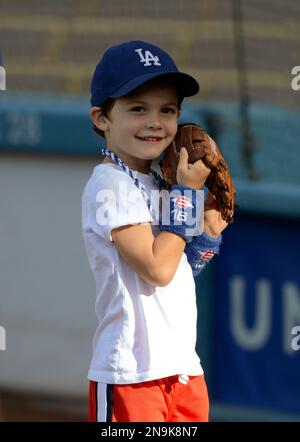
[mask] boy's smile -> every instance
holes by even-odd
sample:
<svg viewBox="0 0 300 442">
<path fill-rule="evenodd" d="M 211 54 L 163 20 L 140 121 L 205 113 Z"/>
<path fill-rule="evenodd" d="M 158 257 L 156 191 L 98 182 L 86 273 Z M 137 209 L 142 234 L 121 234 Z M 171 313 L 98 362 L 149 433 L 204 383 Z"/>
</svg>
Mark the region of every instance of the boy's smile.
<svg viewBox="0 0 300 442">
<path fill-rule="evenodd" d="M 103 117 L 97 122 L 97 126 L 104 131 L 107 143 L 107 147 L 119 156 L 129 168 L 145 173 L 149 173 L 152 160 L 158 157 L 167 147 L 171 143 L 175 136 L 177 131 L 177 121 L 179 116 L 178 97 L 176 87 L 158 79 L 142 86 L 137 89 L 132 93 L 123 97 L 116 99 L 113 107 L 109 114 L 108 118 Z M 107 157 L 104 162 L 110 162 Z"/>
</svg>

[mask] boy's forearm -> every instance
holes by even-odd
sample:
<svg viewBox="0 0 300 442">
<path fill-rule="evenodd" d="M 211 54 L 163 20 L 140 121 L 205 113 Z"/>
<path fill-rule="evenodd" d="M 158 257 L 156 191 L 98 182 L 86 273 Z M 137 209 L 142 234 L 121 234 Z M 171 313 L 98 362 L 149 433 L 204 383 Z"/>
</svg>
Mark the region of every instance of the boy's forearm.
<svg viewBox="0 0 300 442">
<path fill-rule="evenodd" d="M 163 207 L 162 214 L 159 225 L 161 232 L 154 240 L 152 248 L 155 273 L 166 286 L 172 279 L 178 267 L 187 242 L 190 242 L 197 228 L 201 212 L 197 211 L 199 205 L 198 201 L 202 201 L 202 191 L 192 187 L 177 184 L 172 186 L 169 199 Z"/>
<path fill-rule="evenodd" d="M 162 283 L 162 285 L 167 285 L 172 279 L 175 273 L 181 259 L 184 250 L 186 245 L 186 241 L 181 237 L 173 233 L 167 231 L 163 231 L 156 237 L 153 243 L 153 252 L 154 264 L 156 271 L 157 277 Z"/>
</svg>

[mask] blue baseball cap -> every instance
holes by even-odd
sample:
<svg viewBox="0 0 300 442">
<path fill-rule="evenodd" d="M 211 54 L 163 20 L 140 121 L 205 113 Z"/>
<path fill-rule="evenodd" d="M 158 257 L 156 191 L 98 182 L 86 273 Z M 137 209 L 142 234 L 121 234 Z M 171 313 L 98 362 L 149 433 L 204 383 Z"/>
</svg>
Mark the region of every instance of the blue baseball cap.
<svg viewBox="0 0 300 442">
<path fill-rule="evenodd" d="M 186 97 L 196 95 L 199 90 L 199 84 L 193 77 L 185 73 L 179 71 L 176 65 L 170 56 L 163 50 L 147 42 L 137 40 L 123 43 L 112 47 L 107 50 L 100 61 L 97 65 L 91 81 L 91 106 L 101 106 L 109 98 L 118 98 L 128 94 L 149 80 L 166 75 L 174 78 L 174 81 L 178 86 L 181 96 Z"/>
</svg>

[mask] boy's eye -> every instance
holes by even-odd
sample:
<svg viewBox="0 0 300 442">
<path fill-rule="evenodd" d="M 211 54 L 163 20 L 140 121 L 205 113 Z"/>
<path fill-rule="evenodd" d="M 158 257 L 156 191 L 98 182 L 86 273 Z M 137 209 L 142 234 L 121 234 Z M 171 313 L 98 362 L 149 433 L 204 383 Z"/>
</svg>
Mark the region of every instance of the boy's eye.
<svg viewBox="0 0 300 442">
<path fill-rule="evenodd" d="M 134 111 L 139 112 L 142 108 L 143 110 L 145 109 L 141 106 L 137 106 L 133 108 L 132 107 L 132 111 Z"/>
<path fill-rule="evenodd" d="M 174 109 L 170 107 L 166 107 L 162 109 L 162 112 L 165 113 L 175 113 L 175 109 Z M 131 110 L 137 112 L 141 112 L 139 111 L 144 110 L 146 109 L 142 106 L 136 106 L 131 109 Z"/>
<path fill-rule="evenodd" d="M 163 112 L 166 113 L 175 113 L 175 110 L 173 108 L 167 107 L 163 109 Z"/>
</svg>

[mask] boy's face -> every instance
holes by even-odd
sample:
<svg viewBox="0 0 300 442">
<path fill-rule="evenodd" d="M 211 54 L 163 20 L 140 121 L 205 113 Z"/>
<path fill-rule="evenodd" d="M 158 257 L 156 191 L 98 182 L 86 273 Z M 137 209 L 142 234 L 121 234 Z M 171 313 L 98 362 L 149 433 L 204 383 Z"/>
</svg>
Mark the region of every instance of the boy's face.
<svg viewBox="0 0 300 442">
<path fill-rule="evenodd" d="M 148 173 L 151 165 L 151 161 L 159 156 L 173 140 L 177 131 L 177 120 L 179 115 L 177 90 L 174 85 L 159 81 L 156 81 L 142 86 L 129 95 L 120 98 L 116 100 L 112 109 L 109 114 L 109 118 L 103 117 L 97 121 L 97 126 L 105 132 L 108 148 L 114 152 L 125 162 L 127 166 L 133 169 L 144 173 Z"/>
</svg>

